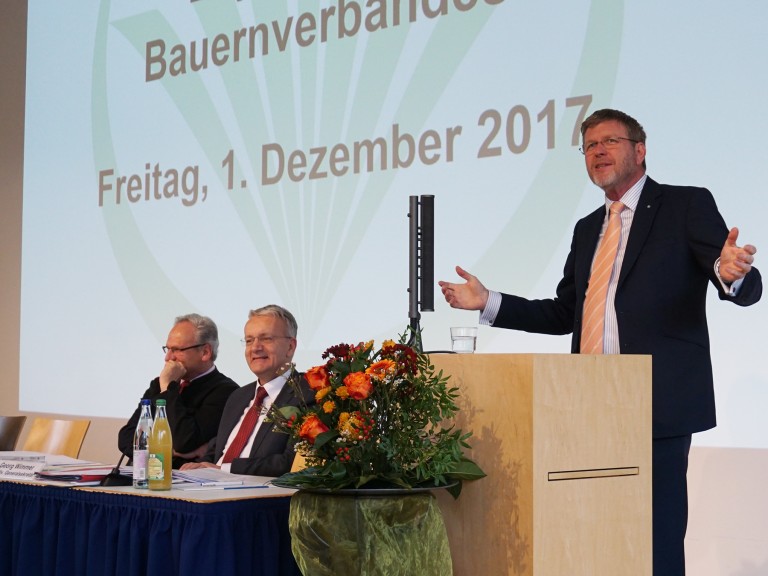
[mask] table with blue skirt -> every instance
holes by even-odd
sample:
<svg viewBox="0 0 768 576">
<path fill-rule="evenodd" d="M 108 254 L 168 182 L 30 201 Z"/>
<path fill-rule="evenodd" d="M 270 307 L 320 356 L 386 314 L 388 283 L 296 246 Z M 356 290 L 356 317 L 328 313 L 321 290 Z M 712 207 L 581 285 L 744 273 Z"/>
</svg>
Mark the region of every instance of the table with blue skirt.
<svg viewBox="0 0 768 576">
<path fill-rule="evenodd" d="M 273 488 L 259 490 L 209 491 L 180 494 L 177 489 L 162 495 L 130 488 L 96 489 L 74 488 L 8 481 L 0 481 L 0 575 L 105 576 L 158 576 L 206 574 L 221 576 L 301 576 L 292 554 L 288 523 L 290 495 Z"/>
</svg>

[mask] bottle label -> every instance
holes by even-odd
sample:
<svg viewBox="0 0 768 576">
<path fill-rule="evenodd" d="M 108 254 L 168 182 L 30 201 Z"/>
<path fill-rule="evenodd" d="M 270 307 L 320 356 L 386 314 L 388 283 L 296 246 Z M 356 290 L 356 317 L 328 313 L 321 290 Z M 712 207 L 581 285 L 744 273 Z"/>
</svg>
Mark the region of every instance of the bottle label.
<svg viewBox="0 0 768 576">
<path fill-rule="evenodd" d="M 133 480 L 147 480 L 147 461 L 149 458 L 149 453 L 145 450 L 133 450 Z"/>
<path fill-rule="evenodd" d="M 154 481 L 160 481 L 164 480 L 164 468 L 163 464 L 164 456 L 160 453 L 150 453 L 148 458 L 147 469 L 148 479 Z"/>
<path fill-rule="evenodd" d="M 133 479 L 138 480 L 146 480 L 147 478 L 148 450 L 134 450 L 133 457 Z"/>
</svg>

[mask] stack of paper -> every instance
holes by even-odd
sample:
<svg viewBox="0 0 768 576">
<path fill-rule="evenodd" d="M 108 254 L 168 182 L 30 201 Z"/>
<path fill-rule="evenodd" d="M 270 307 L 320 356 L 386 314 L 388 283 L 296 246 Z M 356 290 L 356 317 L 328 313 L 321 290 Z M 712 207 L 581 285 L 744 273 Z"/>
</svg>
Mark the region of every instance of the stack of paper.
<svg viewBox="0 0 768 576">
<path fill-rule="evenodd" d="M 182 471 L 178 470 L 173 470 L 173 477 L 195 486 L 209 486 L 213 487 L 220 486 L 227 486 L 242 485 L 243 481 L 240 477 L 221 470 L 217 468 L 199 468 L 195 469 Z"/>
<path fill-rule="evenodd" d="M 100 464 L 77 464 L 73 465 L 63 465 L 48 467 L 42 471 L 35 473 L 37 477 L 43 480 L 62 482 L 69 482 L 73 484 L 84 485 L 98 485 L 101 480 L 112 472 L 113 467 Z"/>
<path fill-rule="evenodd" d="M 34 462 L 41 461 L 45 462 L 46 458 L 45 454 L 37 452 L 23 451 L 0 451 L 0 460 L 15 461 L 32 461 Z"/>
</svg>

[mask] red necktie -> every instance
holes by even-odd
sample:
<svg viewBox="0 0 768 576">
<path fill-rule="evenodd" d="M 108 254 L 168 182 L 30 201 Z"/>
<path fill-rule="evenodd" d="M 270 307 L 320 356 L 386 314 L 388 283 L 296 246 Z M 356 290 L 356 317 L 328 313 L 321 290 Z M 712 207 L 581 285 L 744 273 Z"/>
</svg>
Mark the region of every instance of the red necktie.
<svg viewBox="0 0 768 576">
<path fill-rule="evenodd" d="M 179 381 L 179 394 L 181 394 L 188 385 L 189 387 L 190 382 L 183 379 Z"/>
<path fill-rule="evenodd" d="M 613 267 L 618 249 L 621 229 L 621 222 L 620 213 L 626 206 L 620 202 L 614 202 L 610 207 L 609 221 L 599 246 L 595 254 L 584 305 L 583 311 L 580 353 L 585 354 L 603 354 L 604 328 L 607 294 Z"/>
<path fill-rule="evenodd" d="M 229 463 L 235 458 L 239 457 L 242 451 L 248 442 L 258 420 L 261 410 L 263 399 L 267 396 L 267 392 L 263 386 L 259 385 L 257 389 L 256 397 L 255 401 L 242 420 L 240 427 L 235 437 L 225 453 L 222 463 Z"/>
</svg>

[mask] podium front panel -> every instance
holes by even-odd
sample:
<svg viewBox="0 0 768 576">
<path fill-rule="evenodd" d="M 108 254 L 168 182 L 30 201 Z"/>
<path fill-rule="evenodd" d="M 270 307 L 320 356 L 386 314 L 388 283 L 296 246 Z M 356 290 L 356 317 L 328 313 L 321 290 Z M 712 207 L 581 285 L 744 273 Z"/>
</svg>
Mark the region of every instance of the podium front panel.
<svg viewBox="0 0 768 576">
<path fill-rule="evenodd" d="M 651 574 L 651 357 L 622 355 L 508 354 L 468 354 L 464 355 L 433 355 L 430 360 L 450 378 L 450 385 L 460 388 L 458 426 L 473 433 L 469 455 L 489 476 L 479 481 L 466 483 L 458 502 L 445 493 L 439 495 L 451 543 L 455 576 L 469 576 L 477 573 L 544 576 L 614 574 L 626 576 Z"/>
</svg>

